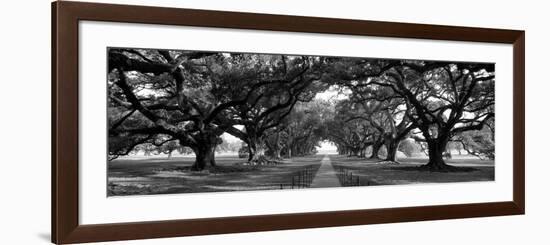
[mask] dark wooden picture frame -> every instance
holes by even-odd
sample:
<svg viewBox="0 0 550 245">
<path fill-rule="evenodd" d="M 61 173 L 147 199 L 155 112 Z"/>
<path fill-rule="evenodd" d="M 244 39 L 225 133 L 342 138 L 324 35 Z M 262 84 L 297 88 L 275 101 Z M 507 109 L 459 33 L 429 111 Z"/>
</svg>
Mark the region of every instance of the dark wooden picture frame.
<svg viewBox="0 0 550 245">
<path fill-rule="evenodd" d="M 525 139 L 524 120 L 525 106 L 524 97 L 525 31 L 385 22 L 244 13 L 138 6 L 119 5 L 62 1 L 52 3 L 52 190 L 52 243 L 71 243 L 183 236 L 306 228 L 433 220 L 505 215 L 516 215 L 525 213 L 524 152 Z M 448 205 L 339 211 L 232 217 L 89 225 L 79 225 L 79 164 L 78 77 L 78 22 L 83 20 L 207 27 L 211 27 L 317 33 L 373 36 L 498 43 L 513 44 L 513 50 L 513 196 L 513 201 Z"/>
</svg>

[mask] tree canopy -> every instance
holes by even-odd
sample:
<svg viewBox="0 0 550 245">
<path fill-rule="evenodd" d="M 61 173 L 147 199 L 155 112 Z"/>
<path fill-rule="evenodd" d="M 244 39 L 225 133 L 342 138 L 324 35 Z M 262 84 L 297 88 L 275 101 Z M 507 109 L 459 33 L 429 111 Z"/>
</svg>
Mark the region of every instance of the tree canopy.
<svg viewBox="0 0 550 245">
<path fill-rule="evenodd" d="M 364 157 L 369 148 L 373 157 L 378 158 L 378 150 L 383 146 L 386 152 L 386 161 L 396 162 L 396 155 L 402 141 L 411 138 L 425 146 L 430 159 L 425 168 L 436 171 L 450 169 L 442 158 L 449 142 L 458 142 L 467 153 L 485 158 L 494 158 L 494 64 L 433 61 L 325 57 L 319 56 L 284 55 L 116 48 L 108 48 L 108 102 L 109 158 L 114 159 L 131 153 L 143 146 L 158 148 L 159 152 L 170 152 L 187 148 L 197 156 L 193 169 L 199 170 L 216 165 L 215 158 L 216 148 L 229 146 L 222 140 L 222 134 L 229 134 L 244 142 L 248 151 L 248 161 L 255 164 L 269 164 L 269 160 L 314 153 L 320 141 L 329 140 L 336 145 L 340 153 Z M 325 101 L 316 97 L 330 90 L 339 90 L 343 98 Z M 407 149 L 414 149 L 408 144 Z"/>
</svg>

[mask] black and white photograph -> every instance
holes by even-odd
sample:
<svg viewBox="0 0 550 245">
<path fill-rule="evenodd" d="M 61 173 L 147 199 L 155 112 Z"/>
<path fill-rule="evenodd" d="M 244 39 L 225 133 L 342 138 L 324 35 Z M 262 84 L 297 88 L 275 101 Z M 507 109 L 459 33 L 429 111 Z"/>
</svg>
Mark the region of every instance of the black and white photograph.
<svg viewBox="0 0 550 245">
<path fill-rule="evenodd" d="M 495 181 L 495 63 L 360 57 L 321 56 L 293 54 L 243 53 L 226 51 L 174 50 L 145 48 L 109 47 L 107 51 L 108 69 L 106 74 L 108 143 L 107 168 L 107 196 L 243 191 L 286 190 L 314 188 L 357 187 L 367 188 L 385 185 L 430 184 Z"/>
<path fill-rule="evenodd" d="M 550 38 L 548 9 L 543 1 L 463 1 L 450 5 L 435 1 L 299 1 L 197 0 L 175 1 L 131 0 L 25 0 L 3 5 L 3 87 L 2 196 L 2 244 L 97 244 L 274 245 L 302 243 L 317 245 L 356 244 L 456 245 L 475 244 L 522 244 L 529 240 L 548 240 L 548 174 L 549 104 L 548 60 Z"/>
</svg>

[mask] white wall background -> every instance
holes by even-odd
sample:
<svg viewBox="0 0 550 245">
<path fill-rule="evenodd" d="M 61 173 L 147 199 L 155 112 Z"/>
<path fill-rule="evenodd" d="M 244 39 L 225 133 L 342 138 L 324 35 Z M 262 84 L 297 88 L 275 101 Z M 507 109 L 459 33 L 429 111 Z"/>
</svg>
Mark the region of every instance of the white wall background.
<svg viewBox="0 0 550 245">
<path fill-rule="evenodd" d="M 546 155 L 548 134 L 546 121 L 550 118 L 547 113 L 550 82 L 547 73 L 550 37 L 547 25 L 550 19 L 545 1 L 460 1 L 444 3 L 440 1 L 367 1 L 341 0 L 337 1 L 277 0 L 252 1 L 240 0 L 215 0 L 211 1 L 191 0 L 127 0 L 108 2 L 171 6 L 193 8 L 347 18 L 517 29 L 526 29 L 526 74 L 526 127 L 527 215 L 521 216 L 501 217 L 375 225 L 223 235 L 119 242 L 109 244 L 266 244 L 400 244 L 501 244 L 524 243 L 544 244 L 550 241 L 547 233 L 550 222 L 550 187 L 547 176 L 550 172 L 550 164 Z M 0 244 L 47 244 L 49 240 L 50 222 L 50 1 L 28 0 L 5 3 L 0 10 L 0 60 L 1 64 L 0 87 L 0 137 L 0 196 Z"/>
</svg>

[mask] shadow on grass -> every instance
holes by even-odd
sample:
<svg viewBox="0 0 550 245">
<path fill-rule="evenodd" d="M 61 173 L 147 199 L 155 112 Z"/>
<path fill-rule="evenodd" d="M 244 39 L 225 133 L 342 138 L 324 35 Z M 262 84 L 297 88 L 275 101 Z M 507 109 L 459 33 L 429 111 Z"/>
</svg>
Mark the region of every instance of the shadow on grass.
<svg viewBox="0 0 550 245">
<path fill-rule="evenodd" d="M 481 170 L 476 168 L 470 167 L 463 167 L 448 165 L 450 166 L 446 168 L 441 170 L 437 170 L 431 169 L 425 166 L 425 165 L 422 165 L 418 166 L 394 166 L 381 168 L 384 170 L 406 171 L 427 172 L 456 172 L 454 173 L 463 172 L 471 172 L 478 171 Z"/>
<path fill-rule="evenodd" d="M 166 168 L 162 170 L 174 171 L 177 171 L 193 173 L 198 173 L 196 174 L 205 173 L 211 173 L 215 174 L 224 173 L 232 173 L 249 172 L 259 170 L 259 166 L 255 165 L 227 165 L 225 166 L 221 166 L 209 167 L 204 170 L 200 171 L 198 171 L 192 170 L 192 166 L 185 166 L 173 168 Z"/>
<path fill-rule="evenodd" d="M 322 156 L 308 156 L 283 160 L 274 164 L 261 164 L 255 165 L 243 164 L 243 159 L 235 157 L 229 157 L 216 159 L 218 165 L 214 167 L 208 166 L 205 170 L 199 171 L 192 170 L 194 159 L 183 159 L 150 162 L 145 159 L 120 159 L 109 163 L 108 190 L 107 196 L 149 195 L 158 194 L 192 193 L 211 192 L 244 191 L 287 189 L 292 188 L 293 178 L 297 176 L 305 176 L 301 174 L 305 169 L 309 169 L 308 173 L 312 176 L 319 168 Z"/>
</svg>

